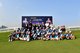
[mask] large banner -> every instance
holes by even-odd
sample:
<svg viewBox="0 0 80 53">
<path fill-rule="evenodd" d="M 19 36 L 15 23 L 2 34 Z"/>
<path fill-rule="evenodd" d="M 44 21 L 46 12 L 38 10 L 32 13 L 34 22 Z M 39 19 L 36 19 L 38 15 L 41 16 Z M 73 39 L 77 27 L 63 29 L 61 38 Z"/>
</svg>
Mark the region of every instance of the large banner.
<svg viewBox="0 0 80 53">
<path fill-rule="evenodd" d="M 53 21 L 52 16 L 22 16 L 22 27 L 23 27 L 31 21 L 33 25 L 34 24 L 39 24 L 37 23 L 42 24 L 43 21 L 44 23 L 48 22 L 53 24 Z"/>
</svg>

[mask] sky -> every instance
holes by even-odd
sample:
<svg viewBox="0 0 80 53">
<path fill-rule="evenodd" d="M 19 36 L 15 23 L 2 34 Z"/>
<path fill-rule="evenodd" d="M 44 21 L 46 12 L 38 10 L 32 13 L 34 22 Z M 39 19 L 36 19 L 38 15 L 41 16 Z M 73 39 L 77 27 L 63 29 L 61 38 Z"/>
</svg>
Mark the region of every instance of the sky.
<svg viewBox="0 0 80 53">
<path fill-rule="evenodd" d="M 60 26 L 58 25 L 73 26 L 80 26 L 80 0 L 0 0 L 0 26 L 3 25 L 10 27 L 17 27 L 21 26 L 21 16 L 53 16 L 53 21 L 54 25 Z"/>
</svg>

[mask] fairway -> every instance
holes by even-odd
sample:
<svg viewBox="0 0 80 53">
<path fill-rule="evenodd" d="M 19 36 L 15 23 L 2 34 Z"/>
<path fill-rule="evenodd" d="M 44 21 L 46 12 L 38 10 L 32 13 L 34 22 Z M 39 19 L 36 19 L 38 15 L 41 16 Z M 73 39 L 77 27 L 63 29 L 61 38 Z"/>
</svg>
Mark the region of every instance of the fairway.
<svg viewBox="0 0 80 53">
<path fill-rule="evenodd" d="M 10 33 L 11 32 L 1 33 L 0 34 L 0 53 L 80 53 L 80 42 L 79 44 L 80 40 L 80 31 L 73 31 L 73 34 L 78 38 L 74 40 L 68 40 L 54 41 L 48 41 L 36 40 L 28 42 L 26 41 L 18 41 L 8 42 L 8 36 Z"/>
</svg>

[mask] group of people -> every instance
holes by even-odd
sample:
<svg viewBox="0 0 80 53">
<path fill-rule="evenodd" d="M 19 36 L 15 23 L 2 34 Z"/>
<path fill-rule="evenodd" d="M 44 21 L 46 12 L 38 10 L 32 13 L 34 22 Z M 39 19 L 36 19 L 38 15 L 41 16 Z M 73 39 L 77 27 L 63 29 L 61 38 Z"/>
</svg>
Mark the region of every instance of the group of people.
<svg viewBox="0 0 80 53">
<path fill-rule="evenodd" d="M 54 28 L 56 27 L 54 27 L 50 24 L 46 26 L 43 22 L 40 26 L 40 24 L 36 25 L 34 25 L 30 23 L 31 24 L 27 25 L 25 26 L 27 27 L 19 28 L 10 34 L 9 39 L 9 41 L 20 40 L 30 41 L 35 40 L 45 40 L 43 41 L 50 40 L 58 40 L 69 39 L 67 40 L 71 39 L 75 39 L 76 38 L 72 33 L 71 31 L 67 31 L 64 27 L 64 29 L 60 27 Z"/>
</svg>

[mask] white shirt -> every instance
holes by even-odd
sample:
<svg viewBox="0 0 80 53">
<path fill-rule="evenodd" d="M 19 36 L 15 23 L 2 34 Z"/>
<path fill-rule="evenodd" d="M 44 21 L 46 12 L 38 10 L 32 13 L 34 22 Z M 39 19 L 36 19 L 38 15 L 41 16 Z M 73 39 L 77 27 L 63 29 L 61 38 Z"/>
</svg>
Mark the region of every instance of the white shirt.
<svg viewBox="0 0 80 53">
<path fill-rule="evenodd" d="M 49 23 L 46 23 L 45 26 L 49 26 Z"/>
</svg>

